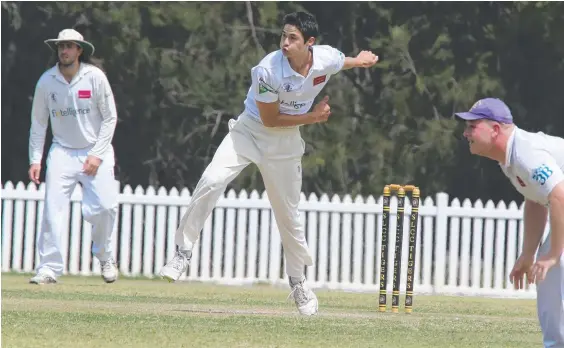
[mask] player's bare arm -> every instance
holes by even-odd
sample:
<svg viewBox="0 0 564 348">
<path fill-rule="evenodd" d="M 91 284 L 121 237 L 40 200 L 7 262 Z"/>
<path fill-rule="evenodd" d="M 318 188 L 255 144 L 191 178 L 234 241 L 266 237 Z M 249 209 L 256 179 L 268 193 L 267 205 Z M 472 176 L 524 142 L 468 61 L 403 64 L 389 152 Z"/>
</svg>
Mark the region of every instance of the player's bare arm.
<svg viewBox="0 0 564 348">
<path fill-rule="evenodd" d="M 355 57 L 346 57 L 344 64 L 341 70 L 345 70 L 353 68 L 368 68 L 374 66 L 378 61 L 378 56 L 369 51 L 362 51 Z"/>
<path fill-rule="evenodd" d="M 256 102 L 264 127 L 287 127 L 326 122 L 330 114 L 330 107 L 328 103 L 329 98 L 326 95 L 323 100 L 316 104 L 311 112 L 301 115 L 289 115 L 280 113 L 279 106 L 279 101 L 272 103 L 265 103 L 257 101 Z"/>
<path fill-rule="evenodd" d="M 556 185 L 549 196 L 550 206 L 550 224 L 552 232 L 551 237 L 551 248 L 548 256 L 559 259 L 564 249 L 564 181 Z"/>
<path fill-rule="evenodd" d="M 526 199 L 524 207 L 524 231 L 525 231 L 523 243 L 523 249 L 522 253 L 533 258 L 542 238 L 547 220 L 548 212 L 548 208 L 536 202 Z"/>
<path fill-rule="evenodd" d="M 535 258 L 535 254 L 543 235 L 545 225 L 547 220 L 548 210 L 545 206 L 531 200 L 526 199 L 524 207 L 524 235 L 522 252 L 515 264 L 509 276 L 511 282 L 516 290 L 525 288 L 525 274 L 528 281 L 530 284 L 532 279 L 531 271 Z"/>
<path fill-rule="evenodd" d="M 559 263 L 562 253 L 564 250 L 564 181 L 556 185 L 552 190 L 549 196 L 550 208 L 549 207 L 551 232 L 550 241 L 550 248 L 549 252 L 539 257 L 531 270 L 532 278 L 529 282 L 539 282 L 544 280 L 549 269 Z"/>
</svg>

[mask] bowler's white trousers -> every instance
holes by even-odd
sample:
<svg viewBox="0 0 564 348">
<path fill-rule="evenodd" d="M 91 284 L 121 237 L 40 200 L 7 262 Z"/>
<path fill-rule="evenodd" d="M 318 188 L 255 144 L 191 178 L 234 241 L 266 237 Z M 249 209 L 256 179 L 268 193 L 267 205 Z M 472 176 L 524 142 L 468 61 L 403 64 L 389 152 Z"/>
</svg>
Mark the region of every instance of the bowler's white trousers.
<svg viewBox="0 0 564 348">
<path fill-rule="evenodd" d="M 80 149 L 72 149 L 53 143 L 49 151 L 46 166 L 46 187 L 42 226 L 37 239 L 39 258 L 37 270 L 46 269 L 51 271 L 57 276 L 63 274 L 63 256 L 61 252 L 62 232 L 67 221 L 63 220 L 62 212 L 69 207 L 70 197 L 79 181 L 82 186 L 83 197 L 82 204 L 82 212 L 84 219 L 92 224 L 92 251 L 100 261 L 106 261 L 111 255 L 111 235 L 116 217 L 118 204 L 117 200 L 119 192 L 114 176 L 114 170 L 115 161 L 113 147 L 108 151 L 95 176 L 88 176 L 83 171 L 83 166 L 90 148 Z"/>
<path fill-rule="evenodd" d="M 554 266 L 548 271 L 545 279 L 537 285 L 537 309 L 539 321 L 543 335 L 543 343 L 545 348 L 564 348 L 564 252 L 558 264 Z M 549 233 L 544 242 L 540 247 L 538 254 L 539 256 L 546 253 L 550 250 L 550 235 Z"/>
<path fill-rule="evenodd" d="M 176 232 L 175 241 L 180 250 L 190 250 L 197 241 L 205 222 L 229 183 L 251 162 L 256 164 L 260 170 L 280 234 L 286 261 L 286 273 L 292 277 L 301 277 L 304 272 L 304 266 L 313 266 L 313 261 L 305 237 L 304 229 L 300 221 L 298 207 L 301 191 L 302 178 L 301 161 L 305 148 L 305 144 L 301 137 L 299 127 L 285 128 L 271 128 L 263 126 L 260 122 L 243 113 L 238 119 L 229 121 L 229 132 L 223 140 L 203 174 L 194 191 L 193 196 Z"/>
</svg>

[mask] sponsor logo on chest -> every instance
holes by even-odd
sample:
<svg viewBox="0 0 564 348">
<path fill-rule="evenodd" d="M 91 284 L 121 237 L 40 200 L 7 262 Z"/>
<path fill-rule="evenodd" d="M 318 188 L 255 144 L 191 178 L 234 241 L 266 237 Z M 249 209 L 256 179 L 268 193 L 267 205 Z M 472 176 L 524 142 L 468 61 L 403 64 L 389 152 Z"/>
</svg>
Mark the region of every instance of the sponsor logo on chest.
<svg viewBox="0 0 564 348">
<path fill-rule="evenodd" d="M 69 99 L 65 100 L 67 98 L 60 98 L 59 94 L 55 92 L 49 93 L 49 99 L 54 103 L 59 103 L 63 104 L 63 108 L 51 108 L 50 113 L 53 118 L 74 117 L 81 115 L 88 115 L 91 111 L 90 107 L 80 108 L 76 108 L 68 105 L 66 101 L 72 101 L 77 97 L 79 100 L 90 99 L 92 98 L 92 91 L 89 89 L 82 89 L 77 91 L 73 91 L 71 95 L 77 96 Z M 71 102 L 71 106 L 76 103 Z"/>
<path fill-rule="evenodd" d="M 293 108 L 296 110 L 297 110 L 303 107 L 308 104 L 306 102 L 288 101 L 281 100 L 280 103 L 280 104 L 285 106 L 288 107 Z"/>
<path fill-rule="evenodd" d="M 84 108 L 86 109 L 80 108 L 77 109 L 69 107 L 66 109 L 61 109 L 57 110 L 55 109 L 51 109 L 51 113 L 52 117 L 66 117 L 71 116 L 76 117 L 79 115 L 85 115 L 90 113 L 90 108 Z"/>
</svg>

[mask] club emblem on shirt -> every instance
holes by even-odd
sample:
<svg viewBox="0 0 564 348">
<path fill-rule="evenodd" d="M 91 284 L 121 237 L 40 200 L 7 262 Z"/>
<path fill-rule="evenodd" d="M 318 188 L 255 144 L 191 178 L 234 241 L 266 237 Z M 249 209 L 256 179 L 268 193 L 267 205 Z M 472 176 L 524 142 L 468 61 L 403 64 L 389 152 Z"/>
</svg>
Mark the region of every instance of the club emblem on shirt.
<svg viewBox="0 0 564 348">
<path fill-rule="evenodd" d="M 518 176 L 517 177 L 516 176 L 517 180 L 521 187 L 526 187 L 526 185 L 522 179 Z"/>
<path fill-rule="evenodd" d="M 295 88 L 295 87 L 292 83 L 288 82 L 285 82 L 282 87 L 285 92 L 290 92 L 294 90 Z"/>
<path fill-rule="evenodd" d="M 57 102 L 57 96 L 55 92 L 51 92 L 49 95 L 50 100 L 55 103 Z"/>
</svg>

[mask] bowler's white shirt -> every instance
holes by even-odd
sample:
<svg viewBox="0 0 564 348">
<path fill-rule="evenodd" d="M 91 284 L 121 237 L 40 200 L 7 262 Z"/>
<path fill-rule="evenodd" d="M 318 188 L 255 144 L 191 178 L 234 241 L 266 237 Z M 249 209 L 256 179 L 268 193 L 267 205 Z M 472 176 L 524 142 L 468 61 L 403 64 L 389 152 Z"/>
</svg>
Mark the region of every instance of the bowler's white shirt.
<svg viewBox="0 0 564 348">
<path fill-rule="evenodd" d="M 287 58 L 283 54 L 281 50 L 274 51 L 262 59 L 259 64 L 251 69 L 252 84 L 248 91 L 245 103 L 245 113 L 261 122 L 256 101 L 267 103 L 280 102 L 279 110 L 281 114 L 300 115 L 307 113 L 311 107 L 316 97 L 327 83 L 331 76 L 339 72 L 344 65 L 345 55 L 338 50 L 328 45 L 315 45 L 311 47 L 313 55 L 313 64 L 306 77 L 299 74 L 292 69 Z"/>
<path fill-rule="evenodd" d="M 92 147 L 87 154 L 103 159 L 111 144 L 117 121 L 117 113 L 113 94 L 107 78 L 103 71 L 93 65 L 81 63 L 79 70 L 72 81 L 68 83 L 60 72 L 57 65 L 47 71 L 41 76 L 36 85 L 32 108 L 29 150 L 30 164 L 41 162 L 47 127 L 50 119 L 53 135 L 53 142 L 67 148 L 80 149 Z"/>
<path fill-rule="evenodd" d="M 515 127 L 508 142 L 507 150 L 506 163 L 500 165 L 502 170 L 519 192 L 527 199 L 543 205 L 548 206 L 549 201 L 548 197 L 553 188 L 559 183 L 564 180 L 564 139 L 546 134 L 541 132 L 533 133 Z"/>
</svg>

